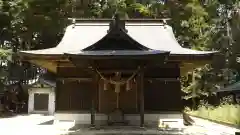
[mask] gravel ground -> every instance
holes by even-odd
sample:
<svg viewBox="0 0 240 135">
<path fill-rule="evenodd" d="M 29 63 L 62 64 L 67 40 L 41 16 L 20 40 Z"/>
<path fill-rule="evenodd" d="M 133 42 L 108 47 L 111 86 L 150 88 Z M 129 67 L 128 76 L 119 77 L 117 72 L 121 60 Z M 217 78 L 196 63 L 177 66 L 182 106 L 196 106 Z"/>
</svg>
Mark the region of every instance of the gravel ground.
<svg viewBox="0 0 240 135">
<path fill-rule="evenodd" d="M 240 132 L 240 130 L 235 128 L 230 127 L 215 123 L 209 121 L 194 117 L 192 117 L 195 122 L 195 125 L 190 127 L 187 129 L 186 130 L 186 131 L 190 131 L 191 133 L 195 133 L 195 135 L 197 131 L 198 132 L 205 135 L 235 135 L 235 132 Z"/>
<path fill-rule="evenodd" d="M 208 121 L 193 117 L 194 121 L 195 121 L 195 125 L 186 127 L 185 126 L 183 131 L 159 131 L 152 129 L 143 130 L 141 129 L 130 129 L 132 128 L 124 129 L 126 128 L 112 129 L 90 130 L 87 128 L 81 128 L 74 132 L 68 131 L 68 128 L 72 127 L 75 123 L 65 122 L 53 123 L 53 116 L 45 116 L 39 115 L 34 115 L 22 116 L 18 116 L 11 118 L 0 118 L 0 134 L 3 135 L 17 135 L 21 134 L 26 135 L 59 135 L 63 134 L 86 135 L 169 135 L 173 134 L 184 135 L 235 135 L 236 131 L 240 132 L 240 130 L 233 128 L 214 123 Z"/>
</svg>

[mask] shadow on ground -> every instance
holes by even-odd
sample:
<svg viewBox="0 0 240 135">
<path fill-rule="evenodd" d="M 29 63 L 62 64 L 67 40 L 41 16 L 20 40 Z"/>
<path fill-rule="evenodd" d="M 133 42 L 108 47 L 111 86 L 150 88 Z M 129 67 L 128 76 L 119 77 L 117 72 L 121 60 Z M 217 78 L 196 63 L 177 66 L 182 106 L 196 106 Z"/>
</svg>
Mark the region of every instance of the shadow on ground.
<svg viewBox="0 0 240 135">
<path fill-rule="evenodd" d="M 54 124 L 54 120 L 50 120 L 39 124 L 37 125 L 53 125 Z"/>
</svg>

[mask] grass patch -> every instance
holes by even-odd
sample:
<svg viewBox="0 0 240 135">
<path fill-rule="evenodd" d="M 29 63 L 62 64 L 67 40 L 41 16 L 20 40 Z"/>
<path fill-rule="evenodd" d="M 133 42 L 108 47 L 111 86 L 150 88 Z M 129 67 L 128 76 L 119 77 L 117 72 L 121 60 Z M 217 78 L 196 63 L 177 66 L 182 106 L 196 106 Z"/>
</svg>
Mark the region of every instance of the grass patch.
<svg viewBox="0 0 240 135">
<path fill-rule="evenodd" d="M 188 109 L 187 108 L 186 112 L 191 115 L 200 117 L 216 121 L 230 124 L 238 126 L 240 126 L 240 105 L 221 105 L 217 107 L 209 106 L 208 107 L 204 106 L 199 107 L 199 109 L 195 111 L 192 111 Z"/>
</svg>

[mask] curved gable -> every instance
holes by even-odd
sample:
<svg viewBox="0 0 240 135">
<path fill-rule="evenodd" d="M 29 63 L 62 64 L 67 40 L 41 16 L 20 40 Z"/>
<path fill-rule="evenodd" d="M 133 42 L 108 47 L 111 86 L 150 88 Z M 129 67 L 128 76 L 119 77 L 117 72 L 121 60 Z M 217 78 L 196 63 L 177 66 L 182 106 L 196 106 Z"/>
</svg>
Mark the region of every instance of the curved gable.
<svg viewBox="0 0 240 135">
<path fill-rule="evenodd" d="M 105 50 L 148 50 L 150 49 L 144 46 L 145 45 L 140 44 L 130 36 L 127 34 L 127 30 L 125 30 L 122 28 L 118 28 L 116 29 L 110 29 L 106 35 L 101 39 L 92 45 L 91 45 L 88 47 L 83 49 L 83 51 L 88 51 Z"/>
</svg>

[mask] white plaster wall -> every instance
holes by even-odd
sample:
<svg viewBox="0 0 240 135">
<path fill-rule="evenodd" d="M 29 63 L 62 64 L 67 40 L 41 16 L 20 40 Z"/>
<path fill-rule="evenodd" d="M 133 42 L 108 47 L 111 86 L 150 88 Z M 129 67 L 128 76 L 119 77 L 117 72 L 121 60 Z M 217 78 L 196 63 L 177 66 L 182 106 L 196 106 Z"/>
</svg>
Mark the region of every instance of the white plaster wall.
<svg viewBox="0 0 240 135">
<path fill-rule="evenodd" d="M 54 115 L 55 109 L 55 92 L 54 88 L 32 88 L 28 90 L 29 95 L 28 108 L 28 113 L 46 113 L 50 115 Z M 48 106 L 48 111 L 38 111 L 34 110 L 34 94 L 47 94 L 49 95 Z"/>
</svg>

